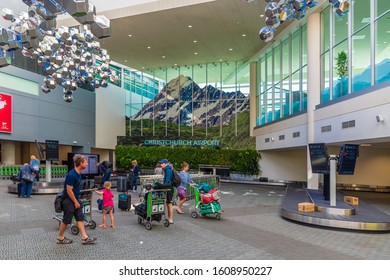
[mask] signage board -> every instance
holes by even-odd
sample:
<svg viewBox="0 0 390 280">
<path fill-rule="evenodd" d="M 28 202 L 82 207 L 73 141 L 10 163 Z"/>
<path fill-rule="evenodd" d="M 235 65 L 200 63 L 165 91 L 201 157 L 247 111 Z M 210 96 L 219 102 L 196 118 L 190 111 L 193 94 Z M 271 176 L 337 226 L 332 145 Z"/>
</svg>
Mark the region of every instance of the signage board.
<svg viewBox="0 0 390 280">
<path fill-rule="evenodd" d="M 356 160 L 359 155 L 359 145 L 355 144 L 344 144 L 341 148 L 339 157 L 338 174 L 343 175 L 353 175 L 356 163 Z"/>
<path fill-rule="evenodd" d="M 58 161 L 59 159 L 59 141 L 55 140 L 46 140 L 45 145 L 46 143 L 46 150 L 45 148 L 46 154 L 46 160 L 51 161 Z"/>
<path fill-rule="evenodd" d="M 11 133 L 13 132 L 12 121 L 12 96 L 7 94 L 0 93 L 0 132 L 5 133 Z"/>
<path fill-rule="evenodd" d="M 308 145 L 309 147 L 310 158 L 311 162 L 312 172 L 314 173 L 325 174 L 329 174 L 329 163 L 328 161 L 329 159 L 326 145 L 323 143 L 314 143 Z"/>
</svg>

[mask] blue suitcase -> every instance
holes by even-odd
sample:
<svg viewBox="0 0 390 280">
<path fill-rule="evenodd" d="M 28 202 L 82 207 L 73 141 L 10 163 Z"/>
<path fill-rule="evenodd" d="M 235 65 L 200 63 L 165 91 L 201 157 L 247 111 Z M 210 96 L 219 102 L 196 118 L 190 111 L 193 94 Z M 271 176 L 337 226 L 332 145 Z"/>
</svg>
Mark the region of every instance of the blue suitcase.
<svg viewBox="0 0 390 280">
<path fill-rule="evenodd" d="M 122 193 L 118 195 L 118 208 L 123 211 L 129 211 L 131 207 L 131 195 L 124 193 Z"/>
</svg>

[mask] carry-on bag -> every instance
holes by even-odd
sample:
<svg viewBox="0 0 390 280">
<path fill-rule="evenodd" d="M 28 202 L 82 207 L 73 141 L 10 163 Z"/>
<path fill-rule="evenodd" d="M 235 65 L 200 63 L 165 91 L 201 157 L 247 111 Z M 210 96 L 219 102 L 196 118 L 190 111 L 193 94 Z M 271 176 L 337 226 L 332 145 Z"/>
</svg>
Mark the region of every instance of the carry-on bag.
<svg viewBox="0 0 390 280">
<path fill-rule="evenodd" d="M 118 208 L 123 211 L 129 211 L 131 207 L 131 195 L 124 193 L 118 195 Z"/>
</svg>

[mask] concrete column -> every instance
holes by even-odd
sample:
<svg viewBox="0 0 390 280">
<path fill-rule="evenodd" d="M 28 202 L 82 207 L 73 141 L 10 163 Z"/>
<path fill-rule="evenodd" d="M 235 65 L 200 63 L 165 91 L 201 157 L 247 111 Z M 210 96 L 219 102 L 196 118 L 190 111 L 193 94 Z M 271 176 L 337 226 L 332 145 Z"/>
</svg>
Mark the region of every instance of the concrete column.
<svg viewBox="0 0 390 280">
<path fill-rule="evenodd" d="M 257 106 L 256 102 L 257 86 L 257 63 L 253 61 L 250 65 L 250 136 L 253 136 L 253 132 L 254 128 L 256 125 L 256 120 Z"/>
<path fill-rule="evenodd" d="M 7 165 L 14 165 L 16 161 L 16 150 L 15 143 L 11 141 L 2 140 L 1 143 L 1 160 L 2 164 Z"/>
<path fill-rule="evenodd" d="M 320 55 L 321 47 L 320 43 L 321 39 L 320 28 L 320 13 L 316 12 L 307 17 L 307 59 L 308 63 L 307 65 L 308 81 L 307 90 L 308 94 L 307 103 L 307 116 L 308 120 L 307 127 L 308 143 L 316 143 L 314 126 L 315 118 L 315 106 L 320 103 L 320 96 L 321 84 L 320 80 L 321 76 L 321 68 Z M 318 189 L 319 183 L 319 178 L 318 174 L 313 174 L 311 168 L 310 156 L 307 148 L 307 176 L 308 188 L 313 189 Z"/>
</svg>

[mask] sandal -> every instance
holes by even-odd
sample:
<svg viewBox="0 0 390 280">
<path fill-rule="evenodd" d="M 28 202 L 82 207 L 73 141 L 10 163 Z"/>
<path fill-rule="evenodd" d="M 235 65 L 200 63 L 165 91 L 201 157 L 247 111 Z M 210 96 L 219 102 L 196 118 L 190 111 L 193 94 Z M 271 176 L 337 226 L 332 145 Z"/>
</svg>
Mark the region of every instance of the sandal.
<svg viewBox="0 0 390 280">
<path fill-rule="evenodd" d="M 72 240 L 65 237 L 61 240 L 62 239 L 57 239 L 57 244 L 69 244 L 73 242 Z"/>
<path fill-rule="evenodd" d="M 99 226 L 99 227 L 105 229 L 106 227 L 106 225 L 102 224 L 100 225 Z"/>
<path fill-rule="evenodd" d="M 115 228 L 115 225 L 111 225 L 108 227 L 112 228 Z"/>
<path fill-rule="evenodd" d="M 180 214 L 184 214 L 184 212 L 179 210 L 180 209 L 176 209 L 177 213 Z"/>
<path fill-rule="evenodd" d="M 90 237 L 85 238 L 87 239 L 82 239 L 82 244 L 84 245 L 89 244 L 93 244 L 95 242 L 96 238 Z"/>
</svg>

